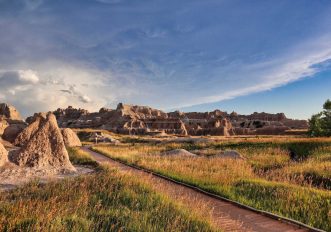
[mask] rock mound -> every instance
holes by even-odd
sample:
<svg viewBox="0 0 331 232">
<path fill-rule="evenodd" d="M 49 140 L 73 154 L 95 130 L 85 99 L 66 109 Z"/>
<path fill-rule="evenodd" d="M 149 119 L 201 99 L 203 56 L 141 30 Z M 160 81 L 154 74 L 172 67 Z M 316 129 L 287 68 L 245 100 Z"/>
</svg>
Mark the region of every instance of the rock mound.
<svg viewBox="0 0 331 232">
<path fill-rule="evenodd" d="M 241 159 L 241 160 L 245 159 L 241 154 L 234 150 L 227 150 L 229 151 L 224 151 L 223 153 L 216 155 L 210 157 L 215 158 L 222 158 L 237 159 Z"/>
<path fill-rule="evenodd" d="M 72 130 L 68 128 L 66 128 L 61 130 L 64 142 L 66 147 L 78 147 L 82 146 L 81 142 L 76 133 Z"/>
<path fill-rule="evenodd" d="M 21 149 L 14 153 L 11 160 L 20 166 L 25 166 L 39 168 L 46 168 L 57 169 L 67 171 L 75 171 L 75 169 L 70 162 L 69 158 L 63 139 L 61 131 L 58 126 L 55 116 L 50 113 L 48 114 L 39 114 L 35 116 L 35 121 L 30 124 L 18 137 L 14 144 L 22 145 Z"/>
<path fill-rule="evenodd" d="M 101 133 L 103 132 L 99 133 L 94 133 L 89 137 L 89 141 L 91 142 L 98 143 L 110 143 L 119 144 L 120 142 L 119 140 L 115 139 L 111 136 L 105 133 Z"/>
<path fill-rule="evenodd" d="M 0 167 L 4 165 L 8 160 L 8 152 L 2 144 L 1 142 L 0 145 Z"/>
<path fill-rule="evenodd" d="M 19 113 L 15 108 L 15 107 L 12 106 L 5 103 L 1 103 L 0 106 L 0 115 L 6 118 L 6 119 L 17 120 L 21 120 L 21 117 Z"/>
<path fill-rule="evenodd" d="M 14 107 L 9 105 L 5 103 L 1 103 L 0 106 L 0 134 L 2 138 L 12 143 L 15 139 L 18 134 L 26 127 L 26 123 L 25 122 L 21 120 L 21 117 L 19 113 Z"/>
<path fill-rule="evenodd" d="M 18 124 L 12 124 L 5 128 L 5 129 L 2 136 L 3 139 L 12 143 L 14 143 L 15 140 L 20 133 L 26 128 L 26 124 L 22 123 Z"/>
<path fill-rule="evenodd" d="M 96 143 L 113 143 L 117 144 L 121 142 L 110 135 L 101 131 L 79 131 L 78 133 L 78 137 L 83 141 L 91 142 Z"/>
<path fill-rule="evenodd" d="M 173 156 L 188 157 L 196 157 L 197 155 L 190 152 L 184 149 L 174 149 L 176 150 L 167 151 L 160 154 L 163 156 Z"/>
<path fill-rule="evenodd" d="M 44 122 L 47 118 L 47 114 L 45 113 L 37 113 L 32 117 L 33 119 L 30 123 L 30 125 L 19 133 L 13 143 L 17 146 L 22 147 L 28 143 L 28 142 L 31 138 L 38 130 L 40 127 L 42 123 L 43 120 Z"/>
</svg>

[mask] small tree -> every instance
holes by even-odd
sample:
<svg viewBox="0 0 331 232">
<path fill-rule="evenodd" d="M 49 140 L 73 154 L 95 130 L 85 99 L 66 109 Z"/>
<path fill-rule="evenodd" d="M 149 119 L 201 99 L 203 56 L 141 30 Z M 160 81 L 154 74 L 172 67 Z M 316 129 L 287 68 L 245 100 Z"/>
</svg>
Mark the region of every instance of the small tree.
<svg viewBox="0 0 331 232">
<path fill-rule="evenodd" d="M 324 103 L 323 108 L 323 109 L 328 110 L 330 113 L 331 111 L 331 101 L 329 99 Z"/>
<path fill-rule="evenodd" d="M 323 132 L 321 122 L 321 113 L 320 113 L 312 116 L 310 120 L 309 118 L 309 135 L 313 137 L 323 136 Z"/>
<path fill-rule="evenodd" d="M 323 112 L 323 117 L 324 115 L 322 122 L 322 127 L 324 131 L 325 136 L 331 136 L 331 101 L 329 100 L 328 100 L 324 103 L 323 107 L 324 111 Z"/>
<path fill-rule="evenodd" d="M 309 121 L 309 132 L 310 136 L 331 136 L 331 101 L 329 100 L 328 100 L 324 103 L 323 108 L 324 110 L 321 112 L 317 114 L 313 115 Z"/>
</svg>

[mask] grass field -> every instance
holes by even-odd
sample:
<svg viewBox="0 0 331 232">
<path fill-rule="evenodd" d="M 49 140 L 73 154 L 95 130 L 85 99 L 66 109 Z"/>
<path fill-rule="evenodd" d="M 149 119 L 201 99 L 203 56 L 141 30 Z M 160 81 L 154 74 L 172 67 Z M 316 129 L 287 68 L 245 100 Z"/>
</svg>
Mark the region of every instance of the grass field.
<svg viewBox="0 0 331 232">
<path fill-rule="evenodd" d="M 124 174 L 106 167 L 99 167 L 95 173 L 83 176 L 45 184 L 40 184 L 37 180 L 15 190 L 0 193 L 0 231 L 131 231 L 216 231 L 211 224 L 208 216 L 204 216 L 196 211 L 183 207 L 180 202 L 176 202 L 158 193 L 148 184 L 148 180 L 138 179 L 131 174 Z M 69 151 L 70 158 L 73 163 L 82 165 L 97 166 L 97 164 L 87 153 L 72 147 Z"/>
<path fill-rule="evenodd" d="M 73 164 L 79 165 L 83 165 L 95 167 L 98 167 L 98 163 L 94 160 L 91 157 L 87 152 L 85 152 L 79 148 L 77 147 L 70 147 L 72 148 L 67 148 L 70 160 Z"/>
<path fill-rule="evenodd" d="M 177 143 L 173 144 L 148 144 L 144 143 L 126 144 L 119 146 L 95 146 L 95 150 L 111 157 L 130 163 L 147 168 L 181 181 L 197 186 L 206 190 L 251 206 L 291 218 L 324 230 L 331 231 L 331 193 L 330 189 L 331 173 L 331 139 L 289 138 L 246 138 L 244 139 L 225 140 L 216 143 L 202 144 Z M 195 158 L 173 157 L 166 157 L 158 155 L 162 151 L 183 148 L 201 156 Z M 232 150 L 236 150 L 244 156 L 246 160 L 236 160 L 217 158 L 211 158 L 213 154 L 217 154 L 224 150 Z"/>
</svg>

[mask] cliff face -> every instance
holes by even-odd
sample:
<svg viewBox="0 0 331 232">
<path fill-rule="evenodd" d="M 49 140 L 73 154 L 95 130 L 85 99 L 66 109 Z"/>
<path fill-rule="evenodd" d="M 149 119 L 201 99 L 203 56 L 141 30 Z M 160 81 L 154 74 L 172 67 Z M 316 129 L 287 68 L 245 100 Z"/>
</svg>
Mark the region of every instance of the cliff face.
<svg viewBox="0 0 331 232">
<path fill-rule="evenodd" d="M 64 109 L 57 109 L 54 113 L 61 127 L 82 128 L 100 128 L 109 130 L 116 133 L 129 134 L 149 134 L 162 133 L 184 135 L 221 135 L 225 136 L 238 135 L 263 134 L 281 134 L 290 129 L 305 129 L 309 126 L 306 120 L 295 120 L 289 119 L 282 113 L 277 114 L 259 113 L 254 113 L 250 115 L 240 115 L 234 112 L 230 114 L 217 110 L 210 112 L 195 112 L 185 113 L 177 111 L 168 113 L 146 106 L 140 106 L 130 105 L 119 103 L 116 109 L 111 109 L 101 108 L 99 112 L 91 113 L 82 109 L 75 109 L 71 107 Z"/>
</svg>

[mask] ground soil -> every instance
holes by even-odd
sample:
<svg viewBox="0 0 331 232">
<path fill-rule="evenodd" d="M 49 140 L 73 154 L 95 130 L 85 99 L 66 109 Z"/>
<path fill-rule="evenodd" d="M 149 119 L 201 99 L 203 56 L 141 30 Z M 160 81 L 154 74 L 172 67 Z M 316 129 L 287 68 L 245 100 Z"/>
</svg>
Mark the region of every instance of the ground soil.
<svg viewBox="0 0 331 232">
<path fill-rule="evenodd" d="M 66 172 L 62 170 L 52 169 L 41 169 L 25 167 L 20 167 L 12 163 L 8 162 L 6 165 L 0 168 L 0 191 L 9 190 L 23 185 L 33 180 L 37 180 L 42 183 L 46 183 L 50 181 L 56 180 L 60 180 L 69 177 L 75 177 L 83 174 L 87 174 L 93 172 L 94 170 L 90 168 L 82 166 L 75 166 L 77 172 Z"/>
</svg>

